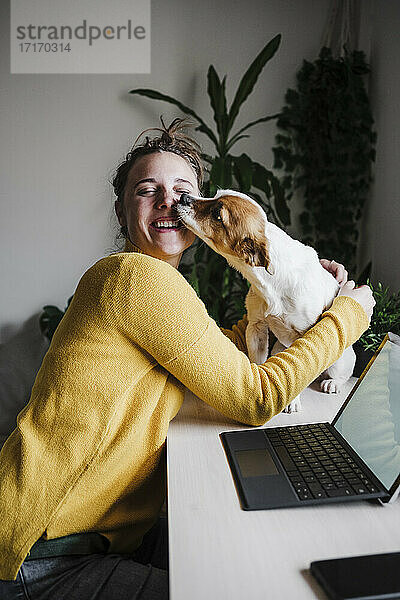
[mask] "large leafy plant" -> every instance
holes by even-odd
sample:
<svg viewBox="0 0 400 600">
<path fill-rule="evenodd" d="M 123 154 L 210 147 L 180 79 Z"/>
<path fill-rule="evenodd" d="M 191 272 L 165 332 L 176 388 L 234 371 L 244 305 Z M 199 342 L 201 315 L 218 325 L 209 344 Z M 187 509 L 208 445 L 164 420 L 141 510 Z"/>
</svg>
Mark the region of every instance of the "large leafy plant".
<svg viewBox="0 0 400 600">
<path fill-rule="evenodd" d="M 276 137 L 274 168 L 283 169 L 284 174 L 281 180 L 288 201 L 297 189 L 304 198 L 304 209 L 300 217 L 303 241 L 314 246 L 321 256 L 329 256 L 345 264 L 351 273 L 355 270 L 359 224 L 371 181 L 371 164 L 375 157 L 376 134 L 373 130 L 373 120 L 363 78 L 369 72 L 364 53 L 359 51 L 347 52 L 340 58 L 333 58 L 330 48 L 324 47 L 315 62 L 303 61 L 302 67 L 297 74 L 297 87 L 287 91 L 285 98 L 286 103 L 277 122 L 281 132 Z"/>
<path fill-rule="evenodd" d="M 238 155 L 232 153 L 232 148 L 238 141 L 249 137 L 247 131 L 256 125 L 277 119 L 278 114 L 261 117 L 248 123 L 232 134 L 236 119 L 242 106 L 253 90 L 259 76 L 266 64 L 275 54 L 280 44 L 281 36 L 277 35 L 263 48 L 242 77 L 231 105 L 228 110 L 226 94 L 226 74 L 221 81 L 213 65 L 209 67 L 207 77 L 207 88 L 216 127 L 216 132 L 192 109 L 173 97 L 152 89 L 134 89 L 129 93 L 173 104 L 184 113 L 194 118 L 197 122 L 196 130 L 206 135 L 215 146 L 215 155 L 203 154 L 203 159 L 209 166 L 209 176 L 204 186 L 203 194 L 206 198 L 214 195 L 217 189 L 235 189 L 249 194 L 261 204 L 271 220 L 283 227 L 290 225 L 290 215 L 283 191 L 278 180 L 272 172 L 263 165 L 253 160 L 245 152 Z M 238 273 L 229 267 L 224 259 L 212 251 L 203 243 L 197 242 L 182 261 L 180 269 L 204 302 L 209 312 L 221 326 L 228 327 L 243 315 L 245 295 L 248 289 L 248 283 Z"/>
</svg>

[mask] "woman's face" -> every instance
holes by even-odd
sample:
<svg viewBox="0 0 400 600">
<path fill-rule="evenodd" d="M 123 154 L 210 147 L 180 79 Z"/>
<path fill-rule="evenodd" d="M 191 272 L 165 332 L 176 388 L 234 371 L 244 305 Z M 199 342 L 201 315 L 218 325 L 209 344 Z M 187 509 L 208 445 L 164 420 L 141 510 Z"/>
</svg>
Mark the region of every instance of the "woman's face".
<svg viewBox="0 0 400 600">
<path fill-rule="evenodd" d="M 178 222 L 175 206 L 183 192 L 199 196 L 196 174 L 187 161 L 178 155 L 170 152 L 159 152 L 146 155 L 137 160 L 129 171 L 122 206 L 120 202 L 115 202 L 115 209 L 121 226 L 126 226 L 130 240 L 147 254 L 165 261 L 177 267 L 183 251 L 193 243 L 195 235 Z"/>
</svg>

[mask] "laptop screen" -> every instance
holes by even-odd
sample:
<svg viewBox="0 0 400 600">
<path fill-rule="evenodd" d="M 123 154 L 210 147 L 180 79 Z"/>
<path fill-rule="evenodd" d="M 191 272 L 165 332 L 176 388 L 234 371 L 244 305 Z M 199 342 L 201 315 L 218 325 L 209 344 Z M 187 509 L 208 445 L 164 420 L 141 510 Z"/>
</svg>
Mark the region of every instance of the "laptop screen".
<svg viewBox="0 0 400 600">
<path fill-rule="evenodd" d="M 333 422 L 334 426 L 362 459 L 376 476 L 389 491 L 400 473 L 400 345 L 387 339 L 371 366 L 359 382 L 343 410 Z"/>
</svg>

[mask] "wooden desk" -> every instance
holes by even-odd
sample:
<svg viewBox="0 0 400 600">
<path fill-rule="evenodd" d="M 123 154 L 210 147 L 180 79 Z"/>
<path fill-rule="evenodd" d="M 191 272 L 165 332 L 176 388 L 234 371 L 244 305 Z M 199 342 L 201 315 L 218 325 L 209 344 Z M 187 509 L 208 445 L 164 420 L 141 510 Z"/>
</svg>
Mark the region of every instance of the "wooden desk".
<svg viewBox="0 0 400 600">
<path fill-rule="evenodd" d="M 400 549 L 400 500 L 387 506 L 365 501 L 332 505 L 250 512 L 242 511 L 219 435 L 223 431 L 250 428 L 229 420 L 188 392 L 181 410 L 170 426 L 167 445 L 170 584 L 170 600 L 285 600 L 326 599 L 325 595 L 308 573 L 310 561 L 336 557 L 396 551 Z M 331 421 L 354 383 L 354 378 L 339 395 L 327 395 L 310 388 L 303 392 L 303 411 L 289 415 L 281 414 L 273 418 L 266 426 L 277 426 L 320 421 Z"/>
</svg>

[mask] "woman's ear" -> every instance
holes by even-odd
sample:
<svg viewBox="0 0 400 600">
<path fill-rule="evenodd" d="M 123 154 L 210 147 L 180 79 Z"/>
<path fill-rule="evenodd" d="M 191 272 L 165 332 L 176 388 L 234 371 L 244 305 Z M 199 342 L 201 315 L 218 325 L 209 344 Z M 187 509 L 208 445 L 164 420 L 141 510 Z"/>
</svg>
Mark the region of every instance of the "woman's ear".
<svg viewBox="0 0 400 600">
<path fill-rule="evenodd" d="M 114 206 L 115 210 L 119 223 L 122 227 L 126 226 L 126 218 L 124 212 L 122 203 L 118 200 L 116 200 Z"/>
</svg>

